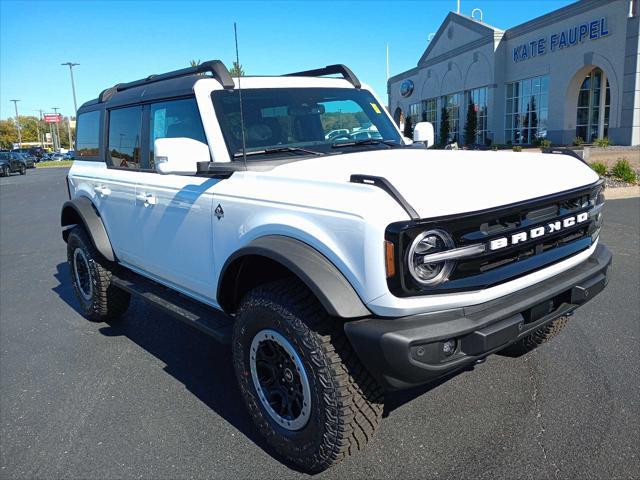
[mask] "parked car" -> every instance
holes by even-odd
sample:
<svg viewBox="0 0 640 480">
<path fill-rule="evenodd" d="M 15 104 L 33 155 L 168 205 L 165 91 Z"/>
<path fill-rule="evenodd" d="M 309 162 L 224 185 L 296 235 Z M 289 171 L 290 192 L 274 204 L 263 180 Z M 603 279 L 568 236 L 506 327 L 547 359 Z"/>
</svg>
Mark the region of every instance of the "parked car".
<svg viewBox="0 0 640 480">
<path fill-rule="evenodd" d="M 31 155 L 14 151 L 13 150 L 12 154 L 18 157 L 19 160 L 24 163 L 27 168 L 35 168 L 35 157 Z"/>
<path fill-rule="evenodd" d="M 53 153 L 49 155 L 48 161 L 62 161 L 67 160 L 67 158 L 64 154 L 58 153 Z"/>
<path fill-rule="evenodd" d="M 332 130 L 325 135 L 325 139 L 329 140 L 333 139 L 337 137 L 348 137 L 350 133 L 349 129 L 334 129 L 336 130 Z"/>
<path fill-rule="evenodd" d="M 241 116 L 239 83 L 218 60 L 108 88 L 78 110 L 77 130 L 83 141 L 67 177 L 69 200 L 62 206 L 61 220 L 72 284 L 80 311 L 90 320 L 114 322 L 125 313 L 134 294 L 232 347 L 232 360 L 243 401 L 258 431 L 279 455 L 306 472 L 322 471 L 365 447 L 382 420 L 385 390 L 405 389 L 433 382 L 475 365 L 494 353 L 522 356 L 558 334 L 574 311 L 606 288 L 612 255 L 599 239 L 604 201 L 602 180 L 586 163 L 569 155 L 497 152 L 428 150 L 435 143 L 432 124 L 416 122 L 411 145 L 403 136 L 377 96 L 343 64 L 276 77 L 243 77 Z M 340 143 L 327 138 L 323 126 L 325 112 L 333 112 L 346 102 L 367 136 Z M 581 340 L 568 331 L 568 342 Z M 338 73 L 342 78 L 319 78 Z"/>
<path fill-rule="evenodd" d="M 0 175 L 4 177 L 8 177 L 12 173 L 19 173 L 25 176 L 27 168 L 25 164 L 17 155 L 12 152 L 0 152 Z"/>
</svg>

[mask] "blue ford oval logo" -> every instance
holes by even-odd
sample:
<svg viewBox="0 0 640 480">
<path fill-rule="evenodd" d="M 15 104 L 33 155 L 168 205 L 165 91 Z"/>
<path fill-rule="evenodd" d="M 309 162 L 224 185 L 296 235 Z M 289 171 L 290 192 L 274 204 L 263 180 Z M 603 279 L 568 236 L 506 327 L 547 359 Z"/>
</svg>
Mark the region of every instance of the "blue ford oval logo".
<svg viewBox="0 0 640 480">
<path fill-rule="evenodd" d="M 412 93 L 414 89 L 414 84 L 412 80 L 406 80 L 401 83 L 400 90 L 401 96 L 405 97 L 409 97 Z"/>
</svg>

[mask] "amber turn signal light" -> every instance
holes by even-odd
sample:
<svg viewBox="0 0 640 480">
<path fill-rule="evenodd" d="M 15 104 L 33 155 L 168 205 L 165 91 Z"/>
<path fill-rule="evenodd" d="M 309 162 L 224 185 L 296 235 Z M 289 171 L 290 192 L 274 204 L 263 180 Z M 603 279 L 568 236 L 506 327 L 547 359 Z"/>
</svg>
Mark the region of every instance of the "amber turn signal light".
<svg viewBox="0 0 640 480">
<path fill-rule="evenodd" d="M 386 272 L 387 278 L 393 277 L 395 274 L 394 247 L 394 243 L 387 241 L 384 242 L 385 258 L 385 262 Z"/>
</svg>

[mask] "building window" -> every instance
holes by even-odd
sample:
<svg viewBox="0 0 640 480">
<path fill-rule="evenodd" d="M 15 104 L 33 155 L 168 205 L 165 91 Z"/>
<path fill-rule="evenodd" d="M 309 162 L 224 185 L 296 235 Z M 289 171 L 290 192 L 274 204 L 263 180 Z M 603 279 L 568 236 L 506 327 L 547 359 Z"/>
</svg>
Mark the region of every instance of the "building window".
<svg viewBox="0 0 640 480">
<path fill-rule="evenodd" d="M 433 126 L 435 138 L 437 138 L 438 132 L 437 115 L 438 111 L 437 106 L 437 98 L 431 98 L 426 100 L 422 101 L 422 116 L 421 121 L 431 122 Z"/>
<path fill-rule="evenodd" d="M 449 136 L 448 141 L 453 142 L 459 142 L 459 117 L 460 101 L 461 93 L 455 93 L 453 94 L 442 96 L 442 106 L 447 110 L 449 126 Z"/>
<path fill-rule="evenodd" d="M 578 95 L 576 129 L 576 136 L 589 143 L 593 142 L 596 139 L 608 136 L 608 130 L 610 103 L 610 89 L 608 80 L 601 69 L 595 68 L 584 78 Z M 606 84 L 606 90 L 602 90 L 603 79 Z"/>
<path fill-rule="evenodd" d="M 467 92 L 467 105 L 472 104 L 476 113 L 477 123 L 476 135 L 474 144 L 485 145 L 487 138 L 487 87 L 482 87 L 480 88 L 471 90 Z M 466 110 L 464 113 L 466 118 Z"/>
<path fill-rule="evenodd" d="M 541 139 L 546 138 L 548 125 L 548 103 L 549 77 L 545 75 L 507 84 L 506 99 L 505 138 L 507 143 L 520 144 L 532 144 Z"/>
<path fill-rule="evenodd" d="M 421 121 L 422 117 L 422 104 L 420 103 L 414 103 L 409 106 L 409 116 L 411 119 L 412 125 L 415 126 L 415 124 Z"/>
</svg>

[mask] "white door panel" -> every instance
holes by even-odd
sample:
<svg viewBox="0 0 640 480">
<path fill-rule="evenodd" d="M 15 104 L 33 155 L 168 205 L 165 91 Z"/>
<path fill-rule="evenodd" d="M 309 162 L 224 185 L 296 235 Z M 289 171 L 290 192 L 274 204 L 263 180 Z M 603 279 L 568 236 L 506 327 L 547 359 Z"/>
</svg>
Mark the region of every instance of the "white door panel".
<svg viewBox="0 0 640 480">
<path fill-rule="evenodd" d="M 184 291 L 193 293 L 211 299 L 215 299 L 214 272 L 214 248 L 212 234 L 212 208 L 213 199 L 211 189 L 220 180 L 193 176 L 163 175 L 152 173 L 142 173 L 136 188 L 135 215 L 136 231 L 140 233 L 139 241 L 134 243 L 135 250 L 132 254 L 132 263 L 144 266 L 145 271 L 164 282 L 179 287 Z"/>
</svg>

